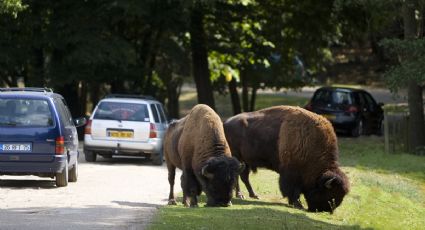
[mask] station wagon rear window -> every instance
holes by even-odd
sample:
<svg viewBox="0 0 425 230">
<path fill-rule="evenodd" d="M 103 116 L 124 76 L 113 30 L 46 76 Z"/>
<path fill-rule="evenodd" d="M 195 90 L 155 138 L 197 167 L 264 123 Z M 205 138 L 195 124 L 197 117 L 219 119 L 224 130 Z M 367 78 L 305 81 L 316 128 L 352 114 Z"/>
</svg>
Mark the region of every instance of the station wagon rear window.
<svg viewBox="0 0 425 230">
<path fill-rule="evenodd" d="M 150 122 L 149 116 L 148 109 L 146 104 L 127 103 L 117 102 L 101 102 L 98 107 L 93 117 L 94 119 L 109 120 L 132 121 Z"/>
<path fill-rule="evenodd" d="M 51 112 L 49 104 L 47 100 L 39 99 L 20 99 L 0 98 L 0 127 L 46 127 L 54 125 L 54 120 Z"/>
</svg>

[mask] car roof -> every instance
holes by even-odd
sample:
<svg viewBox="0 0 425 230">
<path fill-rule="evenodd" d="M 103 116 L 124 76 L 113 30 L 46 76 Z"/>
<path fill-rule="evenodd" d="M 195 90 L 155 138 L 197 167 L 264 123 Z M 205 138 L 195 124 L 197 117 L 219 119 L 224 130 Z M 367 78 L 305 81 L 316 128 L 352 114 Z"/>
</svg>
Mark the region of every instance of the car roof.
<svg viewBox="0 0 425 230">
<path fill-rule="evenodd" d="M 121 97 L 117 98 L 105 98 L 99 101 L 102 102 L 117 102 L 134 103 L 143 103 L 148 104 L 157 103 L 162 104 L 159 101 L 150 99 L 134 98 L 126 98 Z"/>
<path fill-rule="evenodd" d="M 319 87 L 318 91 L 321 90 L 337 91 L 346 92 L 365 92 L 364 90 L 356 88 L 346 87 L 330 86 L 325 86 L 320 88 Z"/>
<path fill-rule="evenodd" d="M 51 90 L 45 90 L 41 91 L 33 90 L 28 90 L 24 88 L 0 88 L 0 96 L 5 95 L 5 96 L 16 97 L 34 98 L 64 98 L 59 94 L 55 93 Z"/>
</svg>

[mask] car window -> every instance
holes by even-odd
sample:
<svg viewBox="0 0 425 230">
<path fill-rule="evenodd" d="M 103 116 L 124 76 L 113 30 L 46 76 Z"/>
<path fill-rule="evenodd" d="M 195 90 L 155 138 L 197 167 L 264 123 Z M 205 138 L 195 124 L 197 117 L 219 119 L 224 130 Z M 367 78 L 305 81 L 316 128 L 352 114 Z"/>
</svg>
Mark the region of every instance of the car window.
<svg viewBox="0 0 425 230">
<path fill-rule="evenodd" d="M 33 127 L 43 127 L 50 126 L 54 125 L 54 121 L 48 101 L 44 99 L 12 99 L 0 98 L 0 126 L 4 126 Z"/>
<path fill-rule="evenodd" d="M 150 105 L 152 113 L 153 114 L 155 123 L 159 123 L 160 122 L 158 112 L 156 106 L 153 104 Z"/>
<path fill-rule="evenodd" d="M 161 104 L 156 104 L 158 112 L 159 112 L 160 116 L 161 123 L 166 123 L 166 119 L 164 111 Z"/>
<path fill-rule="evenodd" d="M 353 104 L 353 102 L 349 92 L 334 91 L 332 95 L 333 99 L 333 103 L 338 104 L 342 104 L 349 105 Z"/>
<path fill-rule="evenodd" d="M 315 95 L 313 99 L 314 104 L 315 103 L 330 104 L 344 104 L 349 105 L 353 104 L 352 97 L 351 97 L 349 92 L 336 91 L 324 90 L 319 90 Z"/>
<path fill-rule="evenodd" d="M 74 125 L 73 124 L 72 117 L 70 113 L 68 107 L 67 109 L 66 102 L 62 99 L 55 99 L 55 103 L 58 111 L 59 112 L 59 116 L 60 118 L 66 126 Z"/>
<path fill-rule="evenodd" d="M 375 106 L 376 106 L 376 102 L 375 101 L 372 97 L 372 96 L 367 93 L 363 93 L 364 99 L 365 97 L 366 105 L 370 110 L 374 110 Z"/>
<path fill-rule="evenodd" d="M 148 109 L 146 104 L 131 103 L 115 102 L 101 102 L 97 107 L 93 117 L 94 119 L 111 120 L 137 121 L 148 122 L 150 121 L 149 116 Z"/>
</svg>

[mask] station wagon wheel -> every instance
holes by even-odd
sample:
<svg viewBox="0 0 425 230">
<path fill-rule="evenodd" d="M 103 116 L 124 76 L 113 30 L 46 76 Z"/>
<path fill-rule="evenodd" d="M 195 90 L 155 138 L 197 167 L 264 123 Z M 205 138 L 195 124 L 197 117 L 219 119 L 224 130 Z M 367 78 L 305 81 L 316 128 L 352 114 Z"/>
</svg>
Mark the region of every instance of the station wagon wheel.
<svg viewBox="0 0 425 230">
<path fill-rule="evenodd" d="M 358 121 L 356 127 L 354 127 L 351 131 L 351 135 L 354 137 L 358 137 L 363 134 L 364 130 L 363 131 L 364 126 L 363 128 L 363 123 L 362 119 Z"/>
<path fill-rule="evenodd" d="M 56 173 L 56 186 L 59 187 L 64 187 L 68 185 L 68 161 L 66 158 L 65 165 L 64 169 L 60 173 Z"/>
<path fill-rule="evenodd" d="M 95 162 L 96 160 L 97 154 L 91 151 L 86 151 L 84 152 L 85 158 L 85 160 L 88 162 Z"/>
<path fill-rule="evenodd" d="M 68 181 L 71 182 L 76 182 L 78 178 L 78 159 L 77 159 L 72 169 L 70 170 L 69 171 L 69 176 Z"/>
<path fill-rule="evenodd" d="M 163 163 L 163 152 L 162 150 L 157 154 L 151 155 L 152 163 L 155 165 L 162 165 Z"/>
</svg>

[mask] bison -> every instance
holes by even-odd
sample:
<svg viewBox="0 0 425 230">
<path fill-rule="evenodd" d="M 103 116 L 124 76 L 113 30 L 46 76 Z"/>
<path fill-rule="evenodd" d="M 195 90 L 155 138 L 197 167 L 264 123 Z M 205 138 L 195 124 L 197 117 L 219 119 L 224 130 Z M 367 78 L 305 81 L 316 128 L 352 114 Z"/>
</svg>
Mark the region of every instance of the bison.
<svg viewBox="0 0 425 230">
<path fill-rule="evenodd" d="M 303 194 L 307 202 L 309 211 L 327 211 L 332 213 L 334 209 L 340 205 L 344 197 L 349 192 L 349 182 L 345 174 L 339 169 L 338 160 L 338 148 L 336 135 L 330 122 L 321 116 L 298 107 L 284 106 L 277 106 L 257 111 L 237 115 L 228 119 L 224 124 L 225 134 L 233 155 L 241 161 L 246 163 L 246 167 L 240 175 L 249 192 L 250 197 L 258 198 L 251 186 L 249 180 L 250 169 L 255 172 L 258 166 L 277 171 L 280 175 L 279 184 L 282 195 L 288 198 L 289 204 L 302 209 L 302 205 L 299 200 L 300 194 Z M 243 198 L 237 183 L 236 188 L 237 195 Z"/>
<path fill-rule="evenodd" d="M 174 183 L 176 167 L 182 170 L 181 184 L 183 192 L 183 204 L 186 206 L 196 207 L 198 204 L 197 198 L 203 190 L 207 196 L 207 206 L 227 206 L 231 204 L 232 192 L 239 174 L 243 169 L 244 165 L 231 155 L 230 149 L 226 140 L 221 119 L 210 107 L 201 104 L 194 107 L 187 116 L 170 124 L 165 136 L 164 143 L 164 151 L 168 172 L 168 178 L 170 186 L 169 200 L 168 204 L 176 204 L 174 196 Z"/>
</svg>

